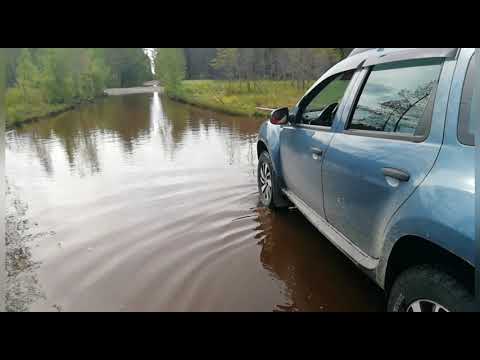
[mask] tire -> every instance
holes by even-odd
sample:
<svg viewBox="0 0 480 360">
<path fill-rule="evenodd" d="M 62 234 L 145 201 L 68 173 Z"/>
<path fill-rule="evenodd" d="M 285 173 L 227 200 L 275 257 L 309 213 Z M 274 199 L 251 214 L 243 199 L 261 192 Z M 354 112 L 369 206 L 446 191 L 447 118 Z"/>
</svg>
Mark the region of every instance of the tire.
<svg viewBox="0 0 480 360">
<path fill-rule="evenodd" d="M 257 170 L 257 177 L 258 189 L 262 205 L 271 209 L 276 209 L 288 207 L 288 203 L 282 195 L 278 180 L 276 175 L 274 169 L 269 153 L 265 151 L 260 155 Z"/>
<path fill-rule="evenodd" d="M 463 284 L 450 275 L 432 266 L 426 265 L 421 265 L 409 269 L 401 273 L 395 281 L 389 295 L 387 307 L 387 312 L 442 312 L 446 311 L 451 312 L 466 312 L 475 311 L 474 297 L 466 288 Z"/>
</svg>

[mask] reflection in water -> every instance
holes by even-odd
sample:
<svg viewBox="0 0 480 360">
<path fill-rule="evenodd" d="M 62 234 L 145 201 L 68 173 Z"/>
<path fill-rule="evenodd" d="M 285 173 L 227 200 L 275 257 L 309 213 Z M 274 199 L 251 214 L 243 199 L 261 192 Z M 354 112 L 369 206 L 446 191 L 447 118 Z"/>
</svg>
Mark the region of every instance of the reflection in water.
<svg viewBox="0 0 480 360">
<path fill-rule="evenodd" d="M 299 212 L 293 210 L 271 214 L 269 210 L 261 208 L 257 210 L 260 227 L 264 232 L 260 242 L 262 246 L 260 257 L 263 266 L 286 285 L 286 302 L 277 304 L 275 311 L 379 311 L 383 310 L 382 294 L 378 288 L 357 269 L 331 244 L 318 233 Z"/>
<path fill-rule="evenodd" d="M 34 238 L 31 249 L 33 262 L 42 264 L 36 271 L 47 298 L 36 300 L 30 310 L 105 310 L 136 311 L 239 310 L 280 311 L 379 310 L 384 305 L 379 291 L 296 211 L 272 214 L 269 210 L 259 208 L 256 184 L 256 140 L 260 121 L 223 115 L 178 103 L 154 94 L 108 98 L 52 119 L 32 124 L 7 133 L 7 178 L 18 187 L 30 209 L 29 216 L 39 223 L 38 232 L 55 231 L 51 236 Z"/>
</svg>

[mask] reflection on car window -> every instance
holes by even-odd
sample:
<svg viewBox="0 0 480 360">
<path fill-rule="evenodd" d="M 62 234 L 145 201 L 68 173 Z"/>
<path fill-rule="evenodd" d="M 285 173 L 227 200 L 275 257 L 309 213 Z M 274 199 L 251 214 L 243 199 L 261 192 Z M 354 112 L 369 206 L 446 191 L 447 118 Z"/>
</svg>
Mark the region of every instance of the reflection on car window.
<svg viewBox="0 0 480 360">
<path fill-rule="evenodd" d="M 328 84 L 316 95 L 306 107 L 303 113 L 303 123 L 322 126 L 332 126 L 333 116 L 336 108 L 340 103 L 353 76 L 354 72 L 353 70 L 336 75 L 333 79 L 327 80 Z M 324 113 L 326 111 L 329 113 Z"/>
<path fill-rule="evenodd" d="M 383 64 L 375 66 L 370 73 L 353 115 L 349 128 L 354 129 L 408 134 L 418 136 L 422 136 L 426 130 L 422 123 L 427 106 L 437 84 L 441 69 L 441 60 L 416 60 L 392 64 Z"/>
</svg>

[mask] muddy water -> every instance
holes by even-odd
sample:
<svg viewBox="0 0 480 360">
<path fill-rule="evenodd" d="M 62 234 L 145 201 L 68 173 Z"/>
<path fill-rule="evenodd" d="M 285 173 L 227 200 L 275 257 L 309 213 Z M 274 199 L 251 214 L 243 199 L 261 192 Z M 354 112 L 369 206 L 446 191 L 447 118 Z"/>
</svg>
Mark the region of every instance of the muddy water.
<svg viewBox="0 0 480 360">
<path fill-rule="evenodd" d="M 173 102 L 155 93 L 108 98 L 74 111 L 8 132 L 6 155 L 7 180 L 12 189 L 9 205 L 23 203 L 21 222 L 26 228 L 20 236 L 15 232 L 8 236 L 25 238 L 23 253 L 35 267 L 28 267 L 29 278 L 34 278 L 25 294 L 42 293 L 21 304 L 34 311 L 379 311 L 384 306 L 382 293 L 300 215 L 294 209 L 284 213 L 273 213 L 259 206 L 256 182 L 256 135 L 261 121 L 223 115 Z"/>
</svg>

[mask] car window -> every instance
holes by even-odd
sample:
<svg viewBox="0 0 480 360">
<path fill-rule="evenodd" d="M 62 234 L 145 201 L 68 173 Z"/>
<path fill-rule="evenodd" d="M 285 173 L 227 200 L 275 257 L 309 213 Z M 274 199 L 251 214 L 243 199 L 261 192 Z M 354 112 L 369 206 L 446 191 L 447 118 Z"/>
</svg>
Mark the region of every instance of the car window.
<svg viewBox="0 0 480 360">
<path fill-rule="evenodd" d="M 350 122 L 349 129 L 364 130 L 416 136 L 425 136 L 427 131 L 427 125 L 428 117 L 432 115 L 429 111 L 429 102 L 434 100 L 434 95 L 440 74 L 442 64 L 442 60 L 412 60 L 395 63 L 381 64 L 373 67 L 370 72 L 361 94 L 358 100 Z"/>
<path fill-rule="evenodd" d="M 473 56 L 469 63 L 468 69 L 466 75 L 465 81 L 463 87 L 459 113 L 458 134 L 458 138 L 460 142 L 466 145 L 474 146 L 474 135 L 471 131 L 471 125 L 470 127 L 471 118 L 470 114 L 473 94 L 474 74 L 474 58 Z"/>
<path fill-rule="evenodd" d="M 320 90 L 306 106 L 302 114 L 302 123 L 306 124 L 331 127 L 335 113 L 343 97 L 355 71 L 351 70 L 334 76 L 331 78 L 326 80 L 326 86 L 325 83 L 319 85 Z"/>
</svg>

